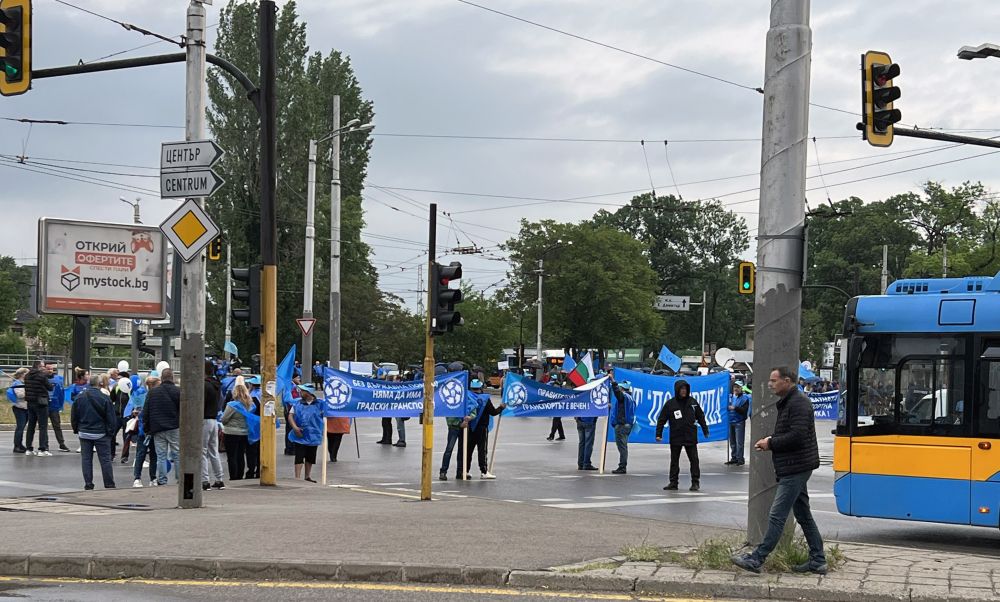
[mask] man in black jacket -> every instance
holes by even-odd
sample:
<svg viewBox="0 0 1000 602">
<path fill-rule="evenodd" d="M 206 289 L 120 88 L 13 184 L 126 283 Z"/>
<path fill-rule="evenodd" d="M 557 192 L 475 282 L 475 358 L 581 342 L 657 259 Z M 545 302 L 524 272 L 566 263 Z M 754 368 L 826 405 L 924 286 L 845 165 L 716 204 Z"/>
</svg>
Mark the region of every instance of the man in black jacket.
<svg viewBox="0 0 1000 602">
<path fill-rule="evenodd" d="M 168 480 L 167 462 L 171 462 L 176 480 L 179 460 L 179 417 L 180 389 L 173 383 L 173 371 L 166 367 L 160 374 L 161 384 L 149 391 L 142 415 L 144 432 L 152 436 L 157 456 L 157 486 L 167 485 Z"/>
<path fill-rule="evenodd" d="M 776 368 L 770 372 L 768 387 L 779 399 L 776 405 L 777 415 L 774 434 L 756 442 L 755 449 L 759 451 L 771 451 L 778 486 L 769 514 L 768 530 L 759 546 L 750 554 L 733 556 L 732 562 L 745 570 L 760 573 L 765 560 L 779 542 L 790 511 L 794 513 L 809 547 L 809 561 L 793 567 L 793 572 L 826 574 L 827 568 L 822 538 L 810 510 L 807 483 L 813 471 L 820 466 L 813 409 L 810 400 L 796 385 L 796 373 L 786 368 Z"/>
<path fill-rule="evenodd" d="M 39 444 L 36 456 L 49 456 L 53 455 L 48 451 L 48 437 L 47 428 L 49 417 L 49 393 L 55 387 L 45 366 L 41 361 L 35 361 L 24 380 L 25 398 L 28 411 L 27 440 L 27 451 L 32 452 L 32 435 L 37 425 L 39 440 Z"/>
<path fill-rule="evenodd" d="M 101 375 L 92 375 L 89 381 L 89 387 L 76 397 L 71 408 L 71 430 L 79 435 L 82 458 L 82 471 L 85 483 L 85 490 L 93 490 L 93 453 L 96 448 L 105 489 L 115 488 L 112 460 L 112 440 L 118 429 L 119 419 L 110 398 L 101 392 L 100 387 Z"/>
<path fill-rule="evenodd" d="M 700 487 L 700 466 L 697 448 L 697 426 L 700 425 L 705 436 L 710 435 L 703 410 L 697 400 L 690 395 L 690 386 L 685 380 L 678 380 L 675 384 L 675 394 L 662 408 L 657 419 L 656 440 L 661 442 L 664 425 L 669 421 L 671 458 L 668 484 L 663 490 L 678 490 L 679 460 L 682 449 L 686 452 L 691 468 L 691 484 L 690 491 L 698 491 Z"/>
</svg>

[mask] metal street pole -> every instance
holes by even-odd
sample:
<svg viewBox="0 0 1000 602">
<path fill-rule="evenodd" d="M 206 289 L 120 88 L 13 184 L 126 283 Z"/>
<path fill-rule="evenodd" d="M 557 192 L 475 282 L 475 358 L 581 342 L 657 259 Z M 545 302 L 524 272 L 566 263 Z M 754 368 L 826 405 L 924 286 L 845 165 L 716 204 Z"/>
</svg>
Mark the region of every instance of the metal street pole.
<svg viewBox="0 0 1000 602">
<path fill-rule="evenodd" d="M 811 50 L 810 0 L 773 0 L 771 4 L 770 27 L 767 35 L 762 133 L 761 184 L 758 235 L 754 349 L 756 370 L 753 386 L 754 411 L 751 420 L 751 443 L 772 434 L 776 419 L 775 400 L 766 387 L 770 370 L 781 365 L 797 370 L 799 358 L 805 187 Z M 750 460 L 748 519 L 748 540 L 751 545 L 759 545 L 767 529 L 769 512 L 776 484 L 770 454 L 751 453 Z"/>
<path fill-rule="evenodd" d="M 341 244 L 341 193 L 340 170 L 340 95 L 333 95 L 333 137 L 331 141 L 331 205 L 330 220 L 331 224 L 330 291 L 329 364 L 333 369 L 340 369 L 341 323 L 341 279 L 340 266 Z"/>
<path fill-rule="evenodd" d="M 260 227 L 262 274 L 262 333 L 260 338 L 263 380 L 260 452 L 260 485 L 276 485 L 276 427 L 275 400 L 270 390 L 275 379 L 276 364 L 277 286 L 277 272 L 276 169 L 276 53 L 275 30 L 277 9 L 273 0 L 262 0 L 259 7 L 260 43 L 261 130 L 260 179 L 261 202 Z"/>
<path fill-rule="evenodd" d="M 303 307 L 303 319 L 313 319 L 313 306 L 315 229 L 314 225 L 316 180 L 316 166 L 317 144 L 315 140 L 309 140 L 308 155 L 307 208 L 305 244 L 305 257 Z M 311 328 L 307 333 L 303 331 L 302 340 L 302 383 L 312 383 L 312 361 L 313 333 L 316 328 Z"/>
<path fill-rule="evenodd" d="M 707 306 L 706 299 L 706 291 L 703 291 L 701 306 L 702 306 L 702 318 L 701 341 L 701 346 L 702 362 L 707 365 L 706 354 L 707 356 L 706 347 L 706 310 Z"/>
<path fill-rule="evenodd" d="M 197 508 L 202 506 L 201 474 L 202 470 L 202 440 L 204 351 L 205 306 L 206 298 L 205 255 L 202 251 L 191 261 L 182 265 L 181 304 L 180 441 L 178 493 L 178 503 L 181 508 Z M 206 10 L 200 0 L 192 0 L 187 10 L 186 53 L 186 140 L 201 140 L 206 135 L 206 51 L 205 28 Z M 195 199 L 200 205 L 203 199 Z"/>
<path fill-rule="evenodd" d="M 434 349 L 434 342 L 431 333 L 431 317 L 436 300 L 431 296 L 435 287 L 429 283 L 427 291 L 427 306 L 425 332 L 425 355 L 423 363 L 424 378 L 423 385 L 422 443 L 421 466 L 421 490 L 420 499 L 424 501 L 431 501 L 433 463 L 433 431 L 434 403 L 433 396 L 435 372 Z M 431 203 L 429 208 L 428 269 L 429 279 L 434 273 L 436 238 L 436 221 L 437 207 L 436 203 Z M 464 453 L 460 458 L 459 462 L 464 463 L 465 459 Z"/>
<path fill-rule="evenodd" d="M 543 305 L 543 258 L 538 259 L 538 288 L 537 311 L 537 326 L 536 349 L 536 355 L 539 362 L 544 362 L 542 350 Z"/>
<path fill-rule="evenodd" d="M 225 322 L 225 347 L 229 347 L 232 333 L 231 328 L 231 301 L 232 286 L 231 269 L 231 244 L 227 243 L 226 276 L 226 299 Z"/>
<path fill-rule="evenodd" d="M 888 245 L 883 245 L 881 280 L 881 288 L 879 294 L 885 294 L 888 286 L 888 270 L 887 266 L 888 252 Z"/>
<path fill-rule="evenodd" d="M 140 325 L 136 324 L 135 319 L 130 319 L 131 325 L 131 346 L 130 365 L 132 374 L 137 374 L 139 369 L 138 364 L 138 356 L 139 352 L 138 347 Z M 119 199 L 133 207 L 133 224 L 141 224 L 140 215 L 140 199 L 137 198 L 133 203 L 123 198 Z"/>
</svg>

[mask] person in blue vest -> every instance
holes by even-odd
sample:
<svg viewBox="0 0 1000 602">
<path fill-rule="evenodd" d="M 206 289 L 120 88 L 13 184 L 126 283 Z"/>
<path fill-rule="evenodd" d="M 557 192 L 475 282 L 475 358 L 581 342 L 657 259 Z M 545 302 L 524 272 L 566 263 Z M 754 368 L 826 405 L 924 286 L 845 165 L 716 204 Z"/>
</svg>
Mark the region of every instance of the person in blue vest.
<svg viewBox="0 0 1000 602">
<path fill-rule="evenodd" d="M 488 433 L 492 427 L 492 417 L 500 414 L 507 406 L 502 402 L 499 407 L 494 407 L 488 394 L 483 393 L 483 383 L 478 379 L 473 379 L 470 383 L 470 389 L 477 400 L 477 410 L 469 425 L 469 443 L 466 453 L 466 465 L 465 477 L 467 481 L 471 479 L 469 472 L 474 449 L 478 451 L 478 461 L 482 479 L 496 479 L 496 476 L 488 471 L 487 458 L 487 451 Z"/>
<path fill-rule="evenodd" d="M 466 398 L 466 407 L 467 415 L 461 418 L 455 417 L 450 417 L 446 419 L 448 430 L 447 442 L 443 457 L 439 475 L 440 480 L 447 481 L 447 471 L 450 464 L 454 449 L 461 438 L 463 429 L 468 428 L 470 423 L 478 415 L 478 398 L 475 404 L 468 403 L 469 398 Z M 462 479 L 461 454 L 456 457 L 456 480 Z"/>
<path fill-rule="evenodd" d="M 730 420 L 728 437 L 729 441 L 730 456 L 725 465 L 745 465 L 744 450 L 746 422 L 749 416 L 751 405 L 751 397 L 744 391 L 744 383 L 738 379 L 733 382 L 728 408 Z"/>
<path fill-rule="evenodd" d="M 597 417 L 575 417 L 579 437 L 578 450 L 578 470 L 594 471 L 599 469 L 592 464 L 592 455 L 596 431 Z"/>
<path fill-rule="evenodd" d="M 291 438 L 295 445 L 295 457 L 294 472 L 296 480 L 303 475 L 304 464 L 304 480 L 313 483 L 317 482 L 311 478 L 311 469 L 316 463 L 317 449 L 325 435 L 323 408 L 316 400 L 315 389 L 312 385 L 298 385 L 300 400 L 290 408 L 289 417 L 289 425 L 292 431 Z"/>
<path fill-rule="evenodd" d="M 620 383 L 612 382 L 611 418 L 611 425 L 614 431 L 616 444 L 620 457 L 618 467 L 611 472 L 614 474 L 626 474 L 628 457 L 628 442 L 635 420 L 636 403 L 632 395 L 632 385 L 628 380 Z"/>
</svg>

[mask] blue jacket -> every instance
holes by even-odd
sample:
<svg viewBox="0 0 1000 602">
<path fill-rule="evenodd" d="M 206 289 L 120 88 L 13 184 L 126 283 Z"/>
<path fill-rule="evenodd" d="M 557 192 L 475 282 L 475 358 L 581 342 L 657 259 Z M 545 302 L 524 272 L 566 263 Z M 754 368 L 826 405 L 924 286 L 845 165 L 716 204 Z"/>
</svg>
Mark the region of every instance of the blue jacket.
<svg viewBox="0 0 1000 602">
<path fill-rule="evenodd" d="M 632 425 L 635 421 L 635 417 L 636 403 L 631 394 L 620 389 L 613 389 L 612 393 L 611 408 L 611 426 L 618 426 L 619 424 Z M 619 423 L 618 416 L 619 403 L 624 403 L 624 422 Z"/>
<path fill-rule="evenodd" d="M 737 424 L 745 422 L 750 415 L 751 405 L 751 399 L 750 395 L 744 393 L 737 396 L 731 394 L 729 404 L 732 408 L 729 413 L 730 419 L 730 423 Z"/>
<path fill-rule="evenodd" d="M 51 380 L 53 385 L 52 389 L 49 393 L 49 411 L 61 411 L 65 404 L 65 397 L 64 380 L 61 375 L 54 375 Z"/>
</svg>

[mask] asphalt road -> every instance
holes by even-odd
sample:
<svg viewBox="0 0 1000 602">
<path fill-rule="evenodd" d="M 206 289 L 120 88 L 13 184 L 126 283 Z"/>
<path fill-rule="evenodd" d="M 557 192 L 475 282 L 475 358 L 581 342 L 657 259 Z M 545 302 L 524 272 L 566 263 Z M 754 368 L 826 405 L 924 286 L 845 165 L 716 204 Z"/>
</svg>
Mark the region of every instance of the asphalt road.
<svg viewBox="0 0 1000 602">
<path fill-rule="evenodd" d="M 447 430 L 442 419 L 435 423 L 434 491 L 436 496 L 474 496 L 509 504 L 542 505 L 566 510 L 568 521 L 578 509 L 700 525 L 745 528 L 749 466 L 727 467 L 725 441 L 699 445 L 702 470 L 701 491 L 695 494 L 686 490 L 689 481 L 687 459 L 682 457 L 681 492 L 663 492 L 669 454 L 666 446 L 631 444 L 628 475 L 610 475 L 619 458 L 612 441 L 607 450 L 607 474 L 576 470 L 577 436 L 574 420 L 564 420 L 567 440 L 547 442 L 549 419 L 510 419 L 502 420 L 494 467 L 498 480 L 481 480 L 474 460 L 471 482 L 454 481 L 454 458 L 445 483 L 437 480 Z M 812 505 L 822 532 L 830 539 L 894 545 L 910 545 L 967 552 L 994 553 L 1000 540 L 999 531 L 982 528 L 850 517 L 838 514 L 833 496 L 832 439 L 828 422 L 818 423 L 822 464 L 809 483 Z M 361 420 L 356 444 L 355 433 L 345 437 L 338 462 L 329 464 L 329 484 L 340 487 L 362 487 L 410 497 L 419 491 L 420 459 L 420 429 L 416 419 L 406 422 L 409 447 L 403 448 L 375 444 L 381 433 L 378 419 Z M 0 433 L 0 497 L 34 496 L 82 490 L 78 454 L 55 452 L 53 457 L 28 457 L 11 455 L 11 432 Z M 131 486 L 131 468 L 116 464 L 116 481 L 121 488 Z M 291 457 L 279 456 L 279 479 L 292 477 Z M 599 463 L 600 442 L 595 445 L 594 464 Z M 770 461 L 766 453 L 749 451 L 764 461 Z"/>
<path fill-rule="evenodd" d="M 269 602 L 276 599 L 292 602 L 305 601 L 400 602 L 404 601 L 455 602 L 471 600 L 487 602 L 549 601 L 560 600 L 621 601 L 635 600 L 673 602 L 687 602 L 691 599 L 648 596 L 568 592 L 403 584 L 331 583 L 322 582 L 288 583 L 211 582 L 159 581 L 148 580 L 107 582 L 53 579 L 24 580 L 0 579 L 0 599 L 13 598 L 45 602 L 106 602 L 110 600 L 142 600 L 150 602 L 233 600 Z"/>
</svg>

